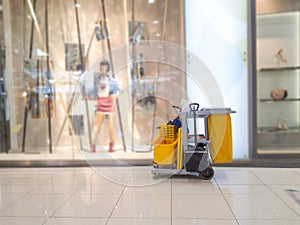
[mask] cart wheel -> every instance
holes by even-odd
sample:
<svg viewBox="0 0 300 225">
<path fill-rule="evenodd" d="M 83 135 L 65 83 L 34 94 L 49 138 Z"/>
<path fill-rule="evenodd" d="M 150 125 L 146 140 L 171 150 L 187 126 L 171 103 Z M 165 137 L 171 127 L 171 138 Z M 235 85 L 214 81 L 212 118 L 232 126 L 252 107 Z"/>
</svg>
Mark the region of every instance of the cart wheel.
<svg viewBox="0 0 300 225">
<path fill-rule="evenodd" d="M 158 178 L 158 173 L 155 172 L 153 175 L 153 177 L 156 181 Z"/>
<path fill-rule="evenodd" d="M 154 169 L 155 168 L 159 168 L 159 165 L 155 163 L 156 164 L 153 164 Z"/>
<path fill-rule="evenodd" d="M 213 178 L 214 174 L 214 169 L 210 166 L 208 167 L 204 170 L 200 172 L 201 176 L 204 180 L 211 180 Z"/>
</svg>

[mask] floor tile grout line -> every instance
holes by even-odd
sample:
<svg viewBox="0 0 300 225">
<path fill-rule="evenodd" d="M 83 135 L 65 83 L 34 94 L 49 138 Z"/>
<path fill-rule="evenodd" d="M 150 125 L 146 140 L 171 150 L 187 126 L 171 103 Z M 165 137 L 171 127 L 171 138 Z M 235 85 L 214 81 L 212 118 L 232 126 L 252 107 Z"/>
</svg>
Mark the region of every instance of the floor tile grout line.
<svg viewBox="0 0 300 225">
<path fill-rule="evenodd" d="M 74 190 L 66 200 L 62 202 L 60 206 L 58 206 L 56 210 L 54 210 L 52 214 L 48 217 L 47 218 L 44 222 L 43 225 L 47 223 L 50 219 L 54 218 L 55 213 L 64 206 L 66 202 L 70 200 L 74 195 L 84 184 L 82 184 L 75 190 Z"/>
<path fill-rule="evenodd" d="M 31 191 L 35 189 L 34 187 L 32 190 L 25 193 L 20 193 L 20 195 L 23 194 L 23 196 L 22 196 L 11 203 L 7 205 L 7 206 L 0 210 L 0 214 L 8 208 L 15 204 L 16 202 L 20 201 L 25 198 L 28 194 L 31 194 Z M 36 185 L 41 185 L 47 182 L 48 179 L 45 179 L 45 182 L 38 184 Z M 11 193 L 14 194 L 18 194 L 16 193 Z M 27 169 L 28 171 L 30 170 L 28 169 Z M 13 178 L 9 179 L 12 180 L 12 179 Z"/>
<path fill-rule="evenodd" d="M 271 185 L 268 185 L 262 181 L 264 180 L 259 177 L 259 176 L 254 174 L 255 178 L 256 178 L 262 182 L 260 185 L 267 187 L 267 189 L 271 190 L 271 192 L 285 204 L 288 204 L 284 200 L 280 198 L 280 196 L 276 194 L 276 192 L 272 190 Z M 173 219 L 172 210 L 173 192 L 173 188 L 174 180 L 171 179 L 171 223 L 172 225 Z M 129 183 L 128 181 L 127 184 L 123 184 L 123 188 L 121 192 L 120 192 L 117 194 L 121 193 L 121 194 L 118 198 L 117 202 L 115 206 L 118 204 L 122 196 L 126 190 L 126 186 L 127 188 Z M 70 199 L 81 187 L 86 184 L 85 183 L 79 184 L 77 188 L 76 186 L 74 189 L 74 193 L 71 192 L 66 194 L 71 194 Z M 219 183 L 215 181 L 215 183 L 220 191 L 224 198 L 226 194 L 221 189 L 222 184 L 219 184 Z M 49 218 L 42 217 L 46 220 L 42 223 L 44 224 L 48 222 L 50 218 L 55 218 L 53 213 Z M 107 224 L 113 213 L 115 208 L 113 208 L 111 213 L 109 217 L 102 217 L 107 220 Z M 32 193 L 19 193 L 25 195 L 23 196 L 17 200 L 16 201 L 20 200 L 24 197 Z M 89 179 L 91 179 L 94 175 L 90 174 L 89 175 Z M 246 184 L 235 184 L 238 185 L 248 185 Z M 236 220 L 239 225 L 239 220 L 236 219 Z M 299 216 L 297 212 L 295 212 L 297 216 L 298 215 Z M 225 199 L 226 203 L 227 203 L 226 197 Z M 46 179 L 44 180 L 48 180 L 50 179 Z M 232 213 L 234 216 L 234 217 L 236 216 Z M 65 203 L 66 202 L 62 203 L 65 204 Z M 38 184 L 41 185 L 43 184 Z M 231 210 L 230 206 L 229 207 Z"/>
<path fill-rule="evenodd" d="M 241 225 L 240 224 L 233 210 L 230 206 L 230 205 L 225 196 L 223 192 L 215 178 L 213 178 L 216 184 L 219 189 L 224 200 L 225 200 L 226 204 L 230 210 L 237 224 L 237 225 Z"/>
<path fill-rule="evenodd" d="M 47 179 L 45 179 L 45 182 L 38 184 L 37 187 L 33 188 L 28 194 L 35 194 L 31 192 L 35 190 L 38 188 L 43 185 L 45 185 L 49 182 L 50 178 Z"/>
<path fill-rule="evenodd" d="M 30 192 L 34 189 L 36 188 L 33 188 L 32 190 L 25 193 L 21 193 L 19 194 L 24 194 L 25 195 L 15 201 L 11 204 L 8 206 L 10 206 L 16 202 L 24 198 L 29 194 L 30 194 Z M 26 184 L 6 184 L 9 185 L 28 185 Z M 41 179 L 46 181 L 44 181 L 44 182 L 48 181 L 46 180 L 48 179 Z M 29 178 L 23 178 L 22 179 L 26 180 Z M 38 183 L 40 184 L 35 184 L 38 185 L 42 185 L 42 183 Z M 9 193 L 12 194 L 17 194 L 19 193 Z M 15 178 L 10 178 L 10 180 L 12 180 Z M 26 171 L 30 170 L 28 169 L 26 170 L 24 171 Z M 7 208 L 6 206 L 5 209 Z"/>
<path fill-rule="evenodd" d="M 115 204 L 112 208 L 111 212 L 107 218 L 106 219 L 105 225 L 107 225 L 113 213 L 119 202 L 125 191 L 128 186 L 129 179 L 127 183 L 125 184 L 127 185 L 124 185 L 122 190 Z"/>
<path fill-rule="evenodd" d="M 85 185 L 86 185 L 86 183 L 82 183 L 84 184 L 80 184 L 71 194 L 70 192 L 70 196 L 58 206 L 56 210 L 54 210 L 52 214 L 48 217 L 47 218 L 44 222 L 43 225 L 47 223 L 50 219 L 52 219 L 56 212 L 64 206 L 66 202 L 70 200 L 76 193 L 78 191 Z M 90 179 L 92 179 L 92 175 L 91 174 Z M 90 194 L 92 194 L 91 192 Z"/>
<path fill-rule="evenodd" d="M 296 175 L 300 177 L 300 174 L 299 174 L 290 168 L 289 168 L 288 172 L 289 171 Z"/>
<path fill-rule="evenodd" d="M 0 210 L 0 216 L 1 214 L 1 213 L 9 207 L 16 203 L 17 202 L 25 198 L 25 196 L 29 193 L 23 193 L 23 196 L 22 196 L 11 203 L 7 205 L 7 206 Z M 1 215 L 0 217 L 2 217 Z"/>
<path fill-rule="evenodd" d="M 297 213 L 294 209 L 289 206 L 289 204 L 287 204 L 287 202 L 282 199 L 270 186 L 263 181 L 260 177 L 255 174 L 254 174 L 257 178 L 258 179 L 274 194 L 279 200 L 291 210 L 296 214 L 294 215 L 297 215 L 300 219 L 300 214 Z"/>
<path fill-rule="evenodd" d="M 38 184 L 38 186 L 32 190 L 31 189 L 30 194 L 36 194 L 31 192 L 35 190 L 38 188 L 43 185 L 48 185 L 52 184 L 48 182 L 53 181 L 53 175 L 55 175 L 63 173 L 64 170 L 65 172 L 65 168 L 63 169 L 61 169 L 55 172 L 50 172 L 50 177 L 44 180 L 47 180 L 44 183 Z M 79 184 L 78 183 L 78 187 L 80 187 L 86 183 L 87 182 Z M 64 193 L 51 193 L 54 194 L 66 194 Z M 89 174 L 91 178 L 93 175 L 93 174 Z M 61 184 L 64 185 L 72 185 L 70 184 Z M 35 193 L 38 194 L 45 194 L 43 193 Z"/>
</svg>

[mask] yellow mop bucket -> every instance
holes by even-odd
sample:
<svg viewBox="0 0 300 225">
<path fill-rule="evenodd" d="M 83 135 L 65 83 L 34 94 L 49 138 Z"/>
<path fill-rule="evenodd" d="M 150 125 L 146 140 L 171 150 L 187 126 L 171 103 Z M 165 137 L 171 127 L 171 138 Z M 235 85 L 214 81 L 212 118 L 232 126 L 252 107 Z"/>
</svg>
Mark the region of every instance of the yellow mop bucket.
<svg viewBox="0 0 300 225">
<path fill-rule="evenodd" d="M 178 141 L 177 136 L 175 132 L 175 126 L 173 125 L 161 124 L 160 126 L 160 130 L 159 134 L 154 140 L 152 143 L 154 146 L 154 156 L 153 163 L 158 164 L 166 165 L 169 164 L 174 164 L 176 160 L 176 150 Z"/>
</svg>

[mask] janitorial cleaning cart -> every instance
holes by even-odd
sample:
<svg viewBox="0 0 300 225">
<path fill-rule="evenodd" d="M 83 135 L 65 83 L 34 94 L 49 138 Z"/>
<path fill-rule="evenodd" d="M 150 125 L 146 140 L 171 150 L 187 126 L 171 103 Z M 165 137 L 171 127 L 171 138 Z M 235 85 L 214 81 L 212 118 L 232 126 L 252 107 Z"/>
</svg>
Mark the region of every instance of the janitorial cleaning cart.
<svg viewBox="0 0 300 225">
<path fill-rule="evenodd" d="M 180 110 L 176 119 L 165 124 L 160 124 L 159 129 L 159 133 L 153 141 L 154 151 L 152 174 L 156 180 L 160 174 L 176 175 L 189 175 L 196 176 L 202 179 L 211 180 L 214 175 L 214 170 L 212 167 L 212 162 L 218 163 L 232 162 L 232 140 L 231 119 L 230 114 L 236 112 L 228 108 L 205 108 L 199 109 L 199 103 L 191 103 L 188 110 L 184 111 Z"/>
</svg>

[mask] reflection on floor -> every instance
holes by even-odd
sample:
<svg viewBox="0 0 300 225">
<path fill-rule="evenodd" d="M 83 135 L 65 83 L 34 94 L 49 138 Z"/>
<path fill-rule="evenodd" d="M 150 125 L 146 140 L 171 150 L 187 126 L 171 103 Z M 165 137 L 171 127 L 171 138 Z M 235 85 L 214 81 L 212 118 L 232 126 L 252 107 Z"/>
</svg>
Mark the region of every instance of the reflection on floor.
<svg viewBox="0 0 300 225">
<path fill-rule="evenodd" d="M 156 180 L 152 178 L 151 167 L 80 167 L 72 168 L 0 168 L 0 224 L 11 225 L 79 225 L 83 224 L 96 225 L 106 224 L 111 225 L 148 225 L 152 224 L 167 225 L 252 225 L 300 225 L 300 168 L 285 169 L 281 168 L 229 168 L 215 167 L 215 177 L 209 181 L 200 180 L 194 177 L 182 176 L 178 177 L 161 177 Z"/>
</svg>

